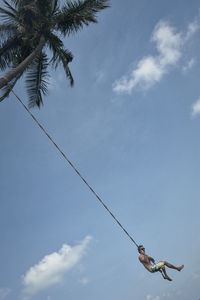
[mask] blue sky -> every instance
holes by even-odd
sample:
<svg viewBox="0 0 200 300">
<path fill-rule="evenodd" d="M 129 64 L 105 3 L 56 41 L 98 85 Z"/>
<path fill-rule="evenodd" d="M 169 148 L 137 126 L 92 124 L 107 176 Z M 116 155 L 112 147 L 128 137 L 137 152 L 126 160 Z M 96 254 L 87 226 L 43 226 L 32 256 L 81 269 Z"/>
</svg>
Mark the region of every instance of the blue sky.
<svg viewBox="0 0 200 300">
<path fill-rule="evenodd" d="M 47 300 L 77 299 L 142 300 L 198 300 L 200 296 L 199 282 L 200 278 L 199 200 L 200 152 L 200 141 L 199 137 L 200 121 L 200 1 L 191 0 L 162 1 L 154 0 L 127 1 L 111 0 L 111 8 L 99 13 L 99 24 L 90 26 L 77 34 L 65 40 L 65 45 L 75 56 L 70 66 L 75 80 L 75 86 L 70 88 L 62 70 L 51 71 L 49 94 L 41 110 L 33 109 L 32 111 L 137 242 L 145 245 L 147 252 L 157 260 L 167 260 L 176 265 L 186 264 L 181 274 L 171 269 L 168 273 L 173 279 L 172 283 L 164 281 L 159 274 L 149 274 L 139 262 L 137 250 L 80 179 L 52 145 L 13 96 L 0 104 L 0 155 L 1 159 L 0 176 L 0 243 L 0 300 L 20 299 Z M 22 81 L 15 90 L 27 104 L 27 97 Z"/>
</svg>

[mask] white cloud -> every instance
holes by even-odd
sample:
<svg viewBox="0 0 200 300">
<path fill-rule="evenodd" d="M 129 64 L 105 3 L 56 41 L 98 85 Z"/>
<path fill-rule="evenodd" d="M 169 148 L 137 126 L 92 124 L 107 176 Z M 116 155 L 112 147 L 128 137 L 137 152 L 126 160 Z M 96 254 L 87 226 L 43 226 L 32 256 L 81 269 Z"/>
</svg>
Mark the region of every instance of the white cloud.
<svg viewBox="0 0 200 300">
<path fill-rule="evenodd" d="M 158 49 L 159 56 L 156 57 L 160 66 L 161 69 L 163 69 L 163 73 L 165 71 L 167 66 L 176 64 L 179 59 L 181 55 L 180 49 L 182 41 L 181 34 L 182 33 L 177 33 L 175 29 L 176 28 L 171 27 L 167 22 L 159 22 L 156 26 L 154 31 L 152 40 L 156 43 L 157 51 Z"/>
<path fill-rule="evenodd" d="M 0 288 L 0 300 L 4 300 L 8 295 L 11 291 L 9 288 Z"/>
<path fill-rule="evenodd" d="M 126 92 L 131 93 L 132 89 L 137 85 L 143 85 L 143 87 L 148 88 L 155 83 L 155 82 L 160 80 L 163 74 L 163 70 L 160 67 L 160 66 L 154 57 L 149 56 L 140 60 L 136 69 L 131 73 L 130 77 L 125 76 L 123 77 L 114 84 L 113 89 L 116 92 Z"/>
<path fill-rule="evenodd" d="M 187 72 L 189 70 L 193 67 L 195 63 L 195 59 L 193 58 L 189 60 L 185 65 L 184 67 L 183 65 L 183 72 Z"/>
<path fill-rule="evenodd" d="M 146 300 L 159 300 L 162 299 L 158 296 L 155 296 L 155 297 L 151 295 L 147 295 L 146 298 Z"/>
<path fill-rule="evenodd" d="M 153 56 L 152 55 L 142 58 L 138 63 L 136 67 L 131 71 L 129 75 L 124 76 L 120 79 L 114 82 L 113 87 L 113 91 L 117 93 L 121 93 L 125 92 L 130 94 L 134 88 L 138 86 L 144 88 L 142 89 L 147 89 L 151 87 L 162 79 L 163 75 L 167 73 L 171 67 L 176 65 L 180 59 L 182 55 L 182 50 L 183 46 L 192 36 L 199 28 L 199 23 L 196 21 L 188 25 L 187 33 L 179 32 L 167 22 L 160 21 L 156 26 L 153 32 L 151 40 L 155 43 L 158 54 Z"/>
<path fill-rule="evenodd" d="M 192 117 L 197 117 L 195 116 L 200 115 L 200 99 L 199 99 L 193 104 L 192 109 Z"/>
<path fill-rule="evenodd" d="M 63 279 L 65 274 L 74 268 L 78 264 L 82 257 L 92 237 L 87 236 L 79 245 L 72 247 L 66 244 L 63 245 L 61 249 L 57 252 L 55 252 L 46 256 L 37 264 L 29 269 L 23 278 L 24 291 L 23 291 L 26 297 L 29 297 L 53 285 L 60 283 Z"/>
<path fill-rule="evenodd" d="M 197 19 L 195 20 L 189 24 L 187 32 L 185 37 L 185 41 L 189 40 L 199 29 L 200 27 L 199 21 Z"/>
</svg>

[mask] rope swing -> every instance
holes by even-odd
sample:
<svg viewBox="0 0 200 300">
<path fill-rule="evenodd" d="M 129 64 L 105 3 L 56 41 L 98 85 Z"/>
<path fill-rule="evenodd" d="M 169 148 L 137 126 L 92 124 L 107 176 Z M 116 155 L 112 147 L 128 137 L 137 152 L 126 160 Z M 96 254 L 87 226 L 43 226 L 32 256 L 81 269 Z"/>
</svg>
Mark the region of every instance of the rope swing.
<svg viewBox="0 0 200 300">
<path fill-rule="evenodd" d="M 74 165 L 68 158 L 66 155 L 55 142 L 52 137 L 51 137 L 40 123 L 27 107 L 16 93 L 11 89 L 11 91 L 18 100 L 29 114 L 48 138 L 53 144 L 61 154 L 68 163 L 74 170 L 77 174 L 88 187 L 98 200 L 109 213 L 113 219 L 114 219 L 124 232 L 130 239 L 135 245 L 138 249 L 138 245 L 136 242 L 115 216 L 105 204 L 102 200 L 94 190 L 88 183 L 85 179 L 80 173 Z"/>
</svg>

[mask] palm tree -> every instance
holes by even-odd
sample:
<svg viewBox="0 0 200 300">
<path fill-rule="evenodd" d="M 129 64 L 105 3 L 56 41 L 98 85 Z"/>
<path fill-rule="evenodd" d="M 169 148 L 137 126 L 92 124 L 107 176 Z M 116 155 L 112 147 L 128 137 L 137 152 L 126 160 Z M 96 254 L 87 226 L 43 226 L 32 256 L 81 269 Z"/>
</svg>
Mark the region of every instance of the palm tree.
<svg viewBox="0 0 200 300">
<path fill-rule="evenodd" d="M 0 80 L 0 88 L 3 92 L 0 102 L 7 97 L 12 89 L 23 74 L 26 73 L 26 86 L 29 97 L 29 107 L 39 106 L 43 103 L 42 96 L 47 94 L 48 82 L 48 66 L 52 66 L 56 69 L 59 63 L 61 63 L 70 82 L 70 85 L 73 86 L 74 81 L 68 65 L 73 60 L 73 55 L 69 50 L 65 49 L 61 36 L 65 37 L 82 29 L 84 25 L 88 26 L 90 22 L 97 23 L 96 13 L 108 7 L 109 0 L 79 0 L 73 1 L 67 0 L 63 6 L 60 6 L 59 0 L 10 0 L 10 2 L 3 0 L 4 6 L 0 8 L 0 12 L 3 22 L 0 26 L 0 71 L 9 70 Z M 52 56 L 49 60 L 47 50 L 51 50 Z"/>
</svg>

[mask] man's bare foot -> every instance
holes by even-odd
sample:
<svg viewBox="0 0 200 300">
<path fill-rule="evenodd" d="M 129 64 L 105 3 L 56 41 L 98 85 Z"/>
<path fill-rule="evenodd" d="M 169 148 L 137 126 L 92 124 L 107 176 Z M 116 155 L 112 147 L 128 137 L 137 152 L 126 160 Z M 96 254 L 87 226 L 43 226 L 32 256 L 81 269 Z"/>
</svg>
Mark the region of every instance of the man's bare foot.
<svg viewBox="0 0 200 300">
<path fill-rule="evenodd" d="M 164 278 L 169 281 L 173 281 L 172 280 L 169 276 L 165 276 Z"/>
<path fill-rule="evenodd" d="M 176 269 L 179 271 L 181 271 L 184 267 L 184 265 L 182 265 Z"/>
</svg>

